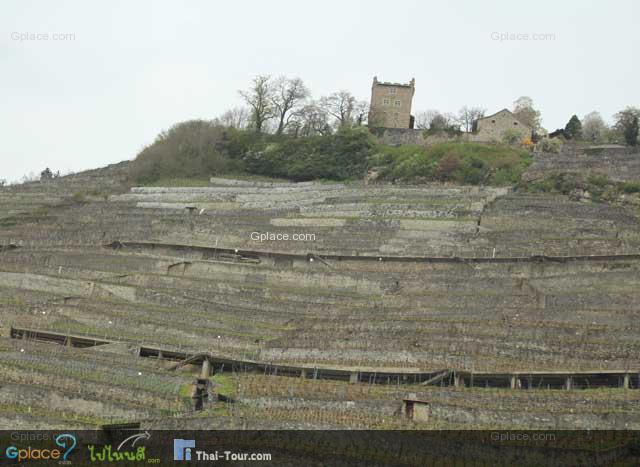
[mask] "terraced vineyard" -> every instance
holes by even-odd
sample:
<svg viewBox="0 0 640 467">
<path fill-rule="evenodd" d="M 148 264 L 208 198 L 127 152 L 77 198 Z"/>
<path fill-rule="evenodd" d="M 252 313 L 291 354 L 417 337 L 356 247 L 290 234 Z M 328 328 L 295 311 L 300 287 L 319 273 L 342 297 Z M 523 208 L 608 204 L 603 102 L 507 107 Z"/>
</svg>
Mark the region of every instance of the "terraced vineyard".
<svg viewBox="0 0 640 467">
<path fill-rule="evenodd" d="M 181 395 L 182 387 L 190 382 L 190 378 L 180 374 L 167 372 L 153 361 L 138 358 L 127 350 L 111 351 L 81 350 L 29 341 L 13 340 L 3 337 L 0 343 L 0 364 L 4 381 L 0 393 L 0 420 L 3 427 L 27 429 L 54 429 L 62 426 L 80 429 L 117 421 L 127 421 L 191 412 L 191 400 Z"/>
<path fill-rule="evenodd" d="M 38 421 L 43 426 L 88 426 L 116 420 L 146 420 L 147 425 L 236 426 L 286 427 L 421 428 L 472 427 L 639 427 L 638 377 L 640 293 L 640 211 L 630 206 L 575 202 L 559 195 L 518 193 L 507 188 L 306 183 L 292 184 L 213 179 L 209 188 L 134 187 L 126 188 L 126 163 L 45 182 L 0 188 L 0 364 L 6 377 L 0 393 L 1 425 Z M 620 372 L 630 376 L 620 387 L 593 389 L 577 380 L 573 391 L 558 391 L 541 384 L 529 391 L 497 387 L 487 378 L 483 384 L 425 385 L 390 379 L 385 385 L 254 374 L 216 366 L 212 386 L 226 402 L 207 402 L 205 416 L 193 417 L 192 387 L 200 366 L 138 357 L 142 345 L 188 355 L 205 352 L 226 359 L 348 371 L 395 372 L 536 373 Z M 121 342 L 88 348 L 61 345 L 10 338 L 11 329 L 28 329 Z M 423 425 L 401 417 L 401 399 L 414 396 L 431 402 L 431 420 Z M 260 241 L 260 235 L 269 233 L 282 239 Z"/>
</svg>

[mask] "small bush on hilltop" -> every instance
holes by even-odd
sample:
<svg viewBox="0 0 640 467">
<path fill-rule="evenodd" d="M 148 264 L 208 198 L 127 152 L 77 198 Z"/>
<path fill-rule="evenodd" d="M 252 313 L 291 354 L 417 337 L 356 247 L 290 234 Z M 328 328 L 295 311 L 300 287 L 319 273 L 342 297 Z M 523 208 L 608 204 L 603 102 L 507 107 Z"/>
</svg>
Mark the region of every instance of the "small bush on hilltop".
<svg viewBox="0 0 640 467">
<path fill-rule="evenodd" d="M 621 187 L 624 192 L 628 194 L 635 193 L 640 193 L 640 182 L 624 182 Z"/>
<path fill-rule="evenodd" d="M 606 175 L 602 174 L 590 174 L 587 179 L 588 183 L 591 185 L 599 187 L 603 187 L 610 183 Z"/>
<path fill-rule="evenodd" d="M 510 145 L 514 145 L 518 143 L 520 141 L 521 137 L 520 133 L 512 129 L 508 129 L 503 132 L 502 138 L 502 142 L 505 144 Z"/>
<path fill-rule="evenodd" d="M 222 153 L 222 142 L 224 130 L 220 127 L 211 122 L 202 120 L 193 120 L 174 125 L 167 131 L 162 132 L 151 145 L 146 147 L 140 152 L 132 165 L 132 178 L 138 183 L 150 183 L 165 178 L 188 178 L 208 176 L 242 169 L 241 163 L 226 156 Z"/>
<path fill-rule="evenodd" d="M 538 147 L 542 152 L 555 153 L 559 153 L 562 146 L 562 141 L 558 138 L 542 138 L 538 143 Z"/>
<path fill-rule="evenodd" d="M 77 191 L 79 192 L 74 192 L 71 198 L 73 202 L 79 204 L 83 204 L 87 202 L 87 197 L 86 193 L 82 191 Z"/>
<path fill-rule="evenodd" d="M 537 180 L 533 182 L 522 182 L 518 187 L 525 190 L 525 191 L 545 193 L 549 192 L 560 193 L 568 195 L 575 189 L 586 189 L 588 184 L 578 174 L 570 173 L 564 173 L 560 174 L 555 174 L 541 180 Z"/>
</svg>

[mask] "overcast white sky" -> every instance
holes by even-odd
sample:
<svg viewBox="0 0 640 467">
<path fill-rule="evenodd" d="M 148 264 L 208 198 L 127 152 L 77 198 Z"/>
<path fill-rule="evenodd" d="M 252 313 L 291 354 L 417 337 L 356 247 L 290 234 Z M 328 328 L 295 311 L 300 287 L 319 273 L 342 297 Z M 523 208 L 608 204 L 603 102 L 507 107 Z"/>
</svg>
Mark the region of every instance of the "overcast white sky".
<svg viewBox="0 0 640 467">
<path fill-rule="evenodd" d="M 639 77 L 640 7 L 638 1 L 460 1 L 389 0 L 246 1 L 132 2 L 46 1 L 2 0 L 0 10 L 0 178 L 14 180 L 48 166 L 55 171 L 82 170 L 132 158 L 162 130 L 179 121 L 196 118 L 210 119 L 241 103 L 237 93 L 256 74 L 301 76 L 316 97 L 344 88 L 367 100 L 373 75 L 384 81 L 416 81 L 414 112 L 431 108 L 455 113 L 462 105 L 480 105 L 490 113 L 510 106 L 517 97 L 528 94 L 541 111 L 545 128 L 552 130 L 565 124 L 573 112 L 581 116 L 595 109 L 607 119 L 626 105 L 640 105 Z M 496 34 L 520 34 L 520 40 L 496 40 Z M 547 40 L 533 40 L 533 34 L 555 35 Z M 23 34 L 41 35 L 37 39 L 21 40 Z M 53 34 L 72 35 L 65 40 L 54 40 Z"/>
</svg>

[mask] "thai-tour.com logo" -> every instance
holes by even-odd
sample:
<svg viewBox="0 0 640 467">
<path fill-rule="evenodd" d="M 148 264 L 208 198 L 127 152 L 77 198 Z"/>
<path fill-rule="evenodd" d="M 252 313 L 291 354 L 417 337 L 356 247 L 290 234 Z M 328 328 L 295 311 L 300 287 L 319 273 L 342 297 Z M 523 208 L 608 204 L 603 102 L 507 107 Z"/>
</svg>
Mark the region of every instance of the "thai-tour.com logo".
<svg viewBox="0 0 640 467">
<path fill-rule="evenodd" d="M 174 460 L 179 461 L 184 461 L 182 460 L 191 461 L 191 449 L 195 449 L 195 440 L 174 439 Z"/>
<path fill-rule="evenodd" d="M 259 453 L 237 452 L 229 450 L 213 451 L 209 452 L 202 450 L 196 450 L 196 444 L 195 440 L 179 439 L 174 439 L 174 461 L 263 461 L 271 461 L 271 453 Z"/>
<path fill-rule="evenodd" d="M 53 437 L 56 447 L 51 447 L 43 448 L 39 447 L 35 448 L 30 445 L 26 447 L 11 445 L 4 449 L 4 454 L 7 459 L 18 462 L 29 462 L 42 460 L 45 461 L 52 461 L 67 462 L 71 453 L 77 446 L 77 440 L 74 434 L 64 433 L 58 434 Z M 43 441 L 46 439 L 40 438 L 39 441 Z"/>
</svg>

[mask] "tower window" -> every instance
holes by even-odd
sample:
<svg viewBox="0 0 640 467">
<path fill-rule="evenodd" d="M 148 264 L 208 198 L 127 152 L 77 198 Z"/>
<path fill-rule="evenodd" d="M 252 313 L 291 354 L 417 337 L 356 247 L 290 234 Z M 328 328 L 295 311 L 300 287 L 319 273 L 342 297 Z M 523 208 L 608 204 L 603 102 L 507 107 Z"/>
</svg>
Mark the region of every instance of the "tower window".
<svg viewBox="0 0 640 467">
<path fill-rule="evenodd" d="M 399 100 L 395 100 L 395 106 L 398 107 L 401 105 L 401 101 Z"/>
<path fill-rule="evenodd" d="M 384 105 L 389 105 L 390 103 L 389 99 L 384 99 L 383 102 Z"/>
<path fill-rule="evenodd" d="M 392 94 L 396 94 L 397 91 L 395 87 L 391 87 L 390 89 L 389 87 L 389 93 Z"/>
</svg>

